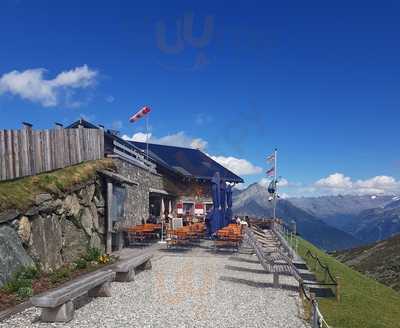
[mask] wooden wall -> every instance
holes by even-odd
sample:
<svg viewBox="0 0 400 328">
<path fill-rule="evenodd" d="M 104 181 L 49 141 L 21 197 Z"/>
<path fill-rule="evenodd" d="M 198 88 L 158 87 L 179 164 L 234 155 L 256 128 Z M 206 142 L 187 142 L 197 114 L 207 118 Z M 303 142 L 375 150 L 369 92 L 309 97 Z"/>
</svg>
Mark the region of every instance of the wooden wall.
<svg viewBox="0 0 400 328">
<path fill-rule="evenodd" d="M 104 157 L 104 131 L 101 129 L 88 129 L 84 128 L 70 129 L 65 129 L 60 126 L 53 129 L 41 130 L 33 130 L 31 126 L 27 124 L 22 129 L 16 130 L 0 130 L 0 180 L 8 180 L 54 170 L 77 164 L 84 161 L 100 159 Z"/>
</svg>

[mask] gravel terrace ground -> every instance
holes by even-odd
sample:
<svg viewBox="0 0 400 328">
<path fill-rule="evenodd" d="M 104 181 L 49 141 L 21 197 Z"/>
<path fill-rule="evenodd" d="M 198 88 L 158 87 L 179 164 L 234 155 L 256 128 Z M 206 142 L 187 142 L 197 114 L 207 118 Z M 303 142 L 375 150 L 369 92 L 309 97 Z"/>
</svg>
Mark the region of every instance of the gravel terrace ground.
<svg viewBox="0 0 400 328">
<path fill-rule="evenodd" d="M 0 328 L 38 327 L 42 328 L 53 327 L 186 327 L 251 327 L 284 328 L 310 327 L 301 318 L 301 308 L 295 281 L 292 277 L 281 276 L 281 282 L 285 288 L 277 290 L 272 288 L 272 275 L 265 273 L 254 255 L 233 253 L 214 253 L 209 247 L 209 242 L 204 242 L 199 246 L 186 251 L 176 251 L 160 250 L 156 251 L 152 271 L 146 271 L 139 274 L 133 283 L 112 283 L 113 298 L 96 298 L 76 311 L 74 320 L 66 324 L 46 324 L 38 322 L 39 310 L 31 308 L 0 323 Z"/>
</svg>

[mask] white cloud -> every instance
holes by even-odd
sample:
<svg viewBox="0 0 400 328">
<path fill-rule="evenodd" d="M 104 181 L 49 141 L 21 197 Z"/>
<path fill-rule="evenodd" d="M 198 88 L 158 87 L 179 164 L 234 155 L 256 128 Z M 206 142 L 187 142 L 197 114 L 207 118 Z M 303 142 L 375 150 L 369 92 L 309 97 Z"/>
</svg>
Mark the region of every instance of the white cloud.
<svg viewBox="0 0 400 328">
<path fill-rule="evenodd" d="M 148 134 L 149 142 L 152 143 L 166 145 L 191 148 L 203 150 L 207 147 L 208 142 L 200 138 L 192 138 L 188 136 L 182 131 L 177 133 L 168 135 L 160 138 L 155 137 L 150 133 Z M 146 133 L 139 132 L 130 137 L 126 135 L 122 135 L 124 139 L 133 141 L 144 142 L 146 141 Z"/>
<path fill-rule="evenodd" d="M 325 178 L 318 180 L 315 184 L 316 186 L 321 188 L 338 189 L 342 189 L 351 188 L 352 186 L 351 178 L 347 177 L 340 173 L 334 173 Z"/>
<path fill-rule="evenodd" d="M 394 178 L 389 176 L 377 176 L 364 180 L 359 180 L 355 181 L 341 173 L 334 173 L 325 178 L 318 180 L 314 185 L 317 192 L 321 192 L 325 194 L 364 194 L 368 195 L 379 194 L 394 194 L 400 192 L 400 181 L 398 181 Z"/>
<path fill-rule="evenodd" d="M 251 175 L 258 174 L 262 172 L 262 168 L 254 165 L 246 159 L 242 159 L 233 157 L 215 156 L 211 156 L 211 158 L 223 166 L 227 168 L 233 172 L 238 175 Z"/>
<path fill-rule="evenodd" d="M 150 140 L 152 134 L 150 133 L 148 134 L 140 132 L 135 134 L 131 137 L 127 136 L 129 135 L 124 134 L 122 137 L 124 140 L 140 142 L 146 142 L 147 138 L 146 136 L 148 135 Z"/>
<path fill-rule="evenodd" d="M 15 70 L 1 76 L 0 81 L 0 95 L 8 93 L 33 102 L 39 103 L 45 107 L 53 107 L 58 105 L 63 97 L 67 98 L 68 103 L 79 106 L 80 102 L 71 102 L 71 96 L 75 90 L 87 88 L 96 84 L 97 71 L 92 70 L 86 65 L 59 73 L 54 79 L 45 79 L 44 76 L 46 70 L 42 68 L 34 69 L 30 69 L 20 72 Z"/>
<path fill-rule="evenodd" d="M 247 184 L 243 183 L 238 183 L 240 184 L 236 184 L 234 187 L 234 189 L 241 190 L 243 190 L 247 188 L 248 186 Z"/>
<path fill-rule="evenodd" d="M 267 178 L 263 178 L 258 182 L 260 186 L 267 187 L 269 185 L 272 180 L 273 179 Z M 291 185 L 287 179 L 283 178 L 281 178 L 278 183 L 278 187 L 286 187 L 291 186 Z"/>
</svg>

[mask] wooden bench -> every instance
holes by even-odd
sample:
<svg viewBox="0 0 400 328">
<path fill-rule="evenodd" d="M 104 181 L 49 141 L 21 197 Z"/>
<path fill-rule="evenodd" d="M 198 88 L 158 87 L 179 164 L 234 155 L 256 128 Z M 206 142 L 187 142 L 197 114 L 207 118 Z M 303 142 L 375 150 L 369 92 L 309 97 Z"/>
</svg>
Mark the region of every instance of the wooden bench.
<svg viewBox="0 0 400 328">
<path fill-rule="evenodd" d="M 121 262 L 117 264 L 112 268 L 116 275 L 116 281 L 121 282 L 129 282 L 134 280 L 137 269 L 142 268 L 149 271 L 152 267 L 151 260 L 153 256 L 151 253 L 146 255 L 141 255 Z"/>
<path fill-rule="evenodd" d="M 90 297 L 111 297 L 111 283 L 115 278 L 115 273 L 110 270 L 106 271 L 99 271 L 87 274 L 50 291 L 40 294 L 31 298 L 31 304 L 42 309 L 40 319 L 44 322 L 68 322 L 72 320 L 74 315 L 75 310 L 73 300 L 86 294 Z"/>
</svg>

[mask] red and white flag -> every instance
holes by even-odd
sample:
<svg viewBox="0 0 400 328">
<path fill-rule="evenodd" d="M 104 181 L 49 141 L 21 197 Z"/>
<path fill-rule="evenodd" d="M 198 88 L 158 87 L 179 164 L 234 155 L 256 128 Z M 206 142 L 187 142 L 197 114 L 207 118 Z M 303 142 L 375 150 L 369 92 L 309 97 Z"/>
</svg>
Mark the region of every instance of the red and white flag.
<svg viewBox="0 0 400 328">
<path fill-rule="evenodd" d="M 275 158 L 275 154 L 270 154 L 272 155 L 268 156 L 266 160 L 268 160 L 266 161 L 270 163 L 274 162 Z"/>
<path fill-rule="evenodd" d="M 273 166 L 271 169 L 267 170 L 266 174 L 268 175 L 266 176 L 274 176 L 275 172 L 275 168 Z"/>
<path fill-rule="evenodd" d="M 147 115 L 151 111 L 150 107 L 146 106 L 144 107 L 131 117 L 130 117 L 129 121 L 132 123 L 136 122 L 140 119 Z"/>
</svg>

